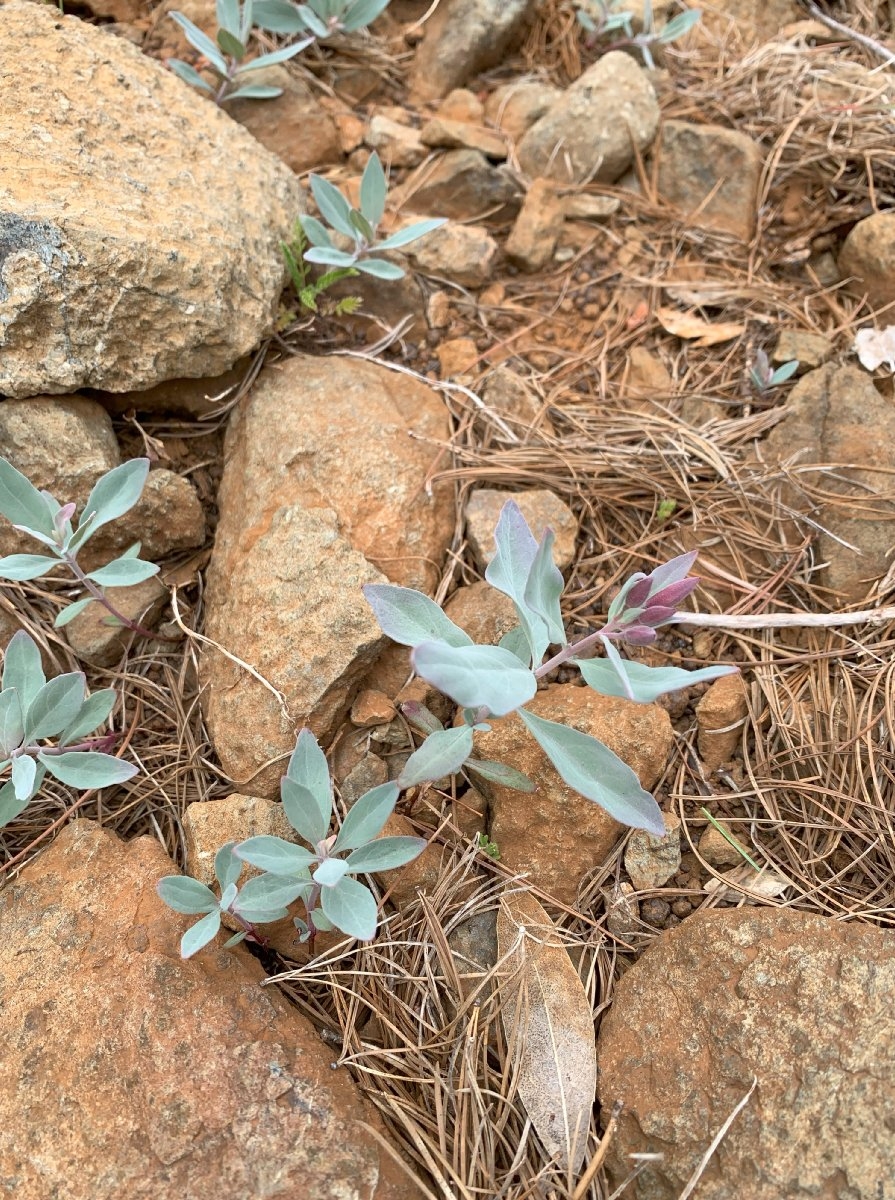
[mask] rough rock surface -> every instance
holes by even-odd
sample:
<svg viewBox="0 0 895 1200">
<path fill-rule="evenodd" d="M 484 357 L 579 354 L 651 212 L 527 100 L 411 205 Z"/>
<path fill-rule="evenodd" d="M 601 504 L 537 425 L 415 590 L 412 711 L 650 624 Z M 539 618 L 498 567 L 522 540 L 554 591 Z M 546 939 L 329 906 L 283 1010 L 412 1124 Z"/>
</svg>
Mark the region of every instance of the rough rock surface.
<svg viewBox="0 0 895 1200">
<path fill-rule="evenodd" d="M 849 291 L 866 292 L 870 306 L 876 308 L 895 301 L 895 213 L 883 212 L 874 214 L 858 222 L 846 238 L 839 256 L 838 265 L 841 277 L 852 276 L 856 278 L 847 286 Z"/>
<path fill-rule="evenodd" d="M 513 601 L 507 596 L 493 588 L 486 581 L 477 581 L 471 584 L 460 587 L 450 598 L 444 607 L 445 614 L 478 644 L 497 644 L 503 636 L 519 624 Z"/>
<path fill-rule="evenodd" d="M 420 179 L 412 178 L 395 191 L 395 203 L 403 205 L 413 212 L 437 215 L 460 221 L 470 221 L 486 215 L 499 218 L 519 205 L 519 188 L 512 176 L 503 169 L 493 166 L 481 152 L 473 150 L 453 150 L 446 152 L 434 168 L 426 166 Z"/>
<path fill-rule="evenodd" d="M 299 80 L 285 65 L 275 65 L 252 73 L 245 78 L 247 84 L 279 87 L 283 91 L 280 96 L 261 102 L 251 99 L 237 100 L 227 105 L 227 113 L 245 128 L 267 149 L 278 157 L 293 171 L 300 174 L 341 160 L 342 152 L 336 121 L 322 106 L 307 84 Z"/>
<path fill-rule="evenodd" d="M 694 1195 L 713 1200 L 879 1200 L 895 1175 L 895 1148 L 891 1117 L 895 1103 L 895 1042 L 890 1002 L 895 981 L 895 938 L 891 932 L 790 910 L 764 908 L 699 913 L 657 940 L 621 979 L 598 1037 L 599 1095 L 605 1109 L 618 1099 L 625 1105 L 606 1162 L 616 1184 L 630 1172 L 630 1152 L 662 1152 L 662 1162 L 650 1162 L 628 1190 L 633 1200 L 675 1200 L 726 1119 L 757 1077 L 757 1090 L 737 1116 L 705 1168 Z"/>
<path fill-rule="evenodd" d="M 64 633 L 70 646 L 80 660 L 98 666 L 109 667 L 118 663 L 136 634 L 125 626 L 108 624 L 110 613 L 101 603 L 93 601 L 64 627 Z M 154 629 L 169 598 L 169 592 L 156 575 L 138 584 L 127 587 L 105 589 L 106 598 L 122 615 L 148 629 Z"/>
<path fill-rule="evenodd" d="M 729 760 L 738 747 L 742 738 L 743 726 L 748 713 L 748 700 L 745 686 L 741 674 L 733 674 L 715 680 L 697 704 L 695 710 L 698 725 L 697 744 L 704 768 L 708 771 L 713 771 Z"/>
<path fill-rule="evenodd" d="M 179 938 L 191 919 L 173 913 L 155 896 L 156 881 L 175 869 L 156 840 L 144 837 L 127 844 L 88 821 L 76 821 L 0 895 L 0 975 L 5 999 L 0 1014 L 4 1051 L 0 1065 L 0 1180 L 20 1200 L 123 1200 L 199 1200 L 212 1194 L 224 1200 L 277 1196 L 285 1200 L 405 1200 L 418 1192 L 361 1124 L 379 1124 L 343 1071 L 332 1071 L 332 1057 L 311 1025 L 272 988 L 261 989 L 262 967 L 243 947 L 207 951 L 184 963 L 178 953 Z"/>
<path fill-rule="evenodd" d="M 688 222 L 703 227 L 729 233 L 745 241 L 751 238 L 755 230 L 763 155 L 758 145 L 745 134 L 717 125 L 702 125 L 676 120 L 664 121 L 659 137 L 658 193 L 687 216 Z"/>
<path fill-rule="evenodd" d="M 554 433 L 554 426 L 538 396 L 520 375 L 505 365 L 499 365 L 490 372 L 482 385 L 482 397 L 486 405 L 511 425 L 517 434 L 519 424 L 529 429 L 536 425 L 539 430 L 551 437 Z"/>
<path fill-rule="evenodd" d="M 514 142 L 518 141 L 531 126 L 546 113 L 549 109 L 562 95 L 561 89 L 548 84 L 527 80 L 521 80 L 499 86 L 489 96 L 485 106 L 485 113 L 488 119 L 507 134 Z"/>
<path fill-rule="evenodd" d="M 485 488 L 477 488 L 466 503 L 465 513 L 469 543 L 480 568 L 483 572 L 496 551 L 493 535 L 503 506 L 511 499 L 517 503 L 535 538 L 539 541 L 545 528 L 550 527 L 556 536 L 553 549 L 554 561 L 561 571 L 570 565 L 574 557 L 578 523 L 570 508 L 554 493 L 546 489 L 539 489 L 523 492 L 506 492 Z"/>
<path fill-rule="evenodd" d="M 624 828 L 594 802 L 582 797 L 563 782 L 516 714 L 492 722 L 492 732 L 476 734 L 476 756 L 510 764 L 525 773 L 537 786 L 535 794 L 527 795 L 478 780 L 475 784 L 491 802 L 490 836 L 499 845 L 502 863 L 514 871 L 529 871 L 532 882 L 565 903 L 574 903 L 579 883 L 586 873 L 601 864 Z M 539 692 L 525 708 L 546 719 L 563 723 L 599 739 L 631 766 L 646 789 L 654 785 L 664 769 L 673 738 L 669 715 L 656 705 L 644 705 L 601 695 L 587 688 L 565 683 Z"/>
<path fill-rule="evenodd" d="M 873 581 L 886 574 L 891 564 L 892 527 L 895 505 L 879 496 L 890 493 L 891 470 L 895 467 L 895 414 L 890 403 L 877 391 L 869 374 L 857 367 L 829 364 L 805 375 L 791 390 L 784 408 L 784 418 L 771 432 L 765 443 L 765 460 L 801 464 L 834 464 L 835 476 L 817 474 L 813 481 L 829 493 L 837 493 L 843 499 L 811 508 L 791 487 L 784 498 L 798 510 L 804 508 L 827 533 L 817 534 L 818 559 L 829 564 L 822 573 L 823 584 L 841 593 L 845 601 L 863 602 Z M 858 554 L 835 539 L 839 538 L 858 548 Z M 850 468 L 838 464 L 861 464 Z"/>
<path fill-rule="evenodd" d="M 625 848 L 624 865 L 634 887 L 639 892 L 661 887 L 678 871 L 681 863 L 681 823 L 679 818 L 669 813 L 662 813 L 667 832 L 664 837 L 657 837 L 644 830 L 635 830 L 631 835 Z"/>
<path fill-rule="evenodd" d="M 564 208 L 562 200 L 548 180 L 537 179 L 532 184 L 505 245 L 505 252 L 509 260 L 524 270 L 534 272 L 543 269 L 552 258 L 564 222 Z"/>
<path fill-rule="evenodd" d="M 450 488 L 437 487 L 429 497 L 424 483 L 436 451 L 422 439 L 448 440 L 448 418 L 440 400 L 425 385 L 373 364 L 299 355 L 263 373 L 249 396 L 234 411 L 225 446 L 225 469 L 219 496 L 220 522 L 208 576 L 207 635 L 258 670 L 285 698 L 288 718 L 273 693 L 242 668 L 211 647 L 203 657 L 204 704 L 213 739 L 226 773 L 253 794 L 276 796 L 282 767 L 269 767 L 247 787 L 247 781 L 271 758 L 291 752 L 298 727 L 307 719 L 319 737 L 326 742 L 386 641 L 359 590 L 364 583 L 386 581 L 426 590 L 433 586 L 454 525 Z"/>
<path fill-rule="evenodd" d="M 443 0 L 426 24 L 426 38 L 417 50 L 412 72 L 412 91 L 417 99 L 434 99 L 445 95 L 488 67 L 496 64 L 537 6 L 537 0 Z"/>
<path fill-rule="evenodd" d="M 408 255 L 421 273 L 446 278 L 466 286 L 481 287 L 490 279 L 499 251 L 497 242 L 484 227 L 448 222 L 408 249 Z"/>
<path fill-rule="evenodd" d="M 547 177 L 563 182 L 615 182 L 633 161 L 635 151 L 644 152 L 651 143 L 658 127 L 659 107 L 654 90 L 646 74 L 632 57 L 621 51 L 610 51 L 587 69 L 525 134 L 518 146 L 519 165 L 530 177 Z"/>
<path fill-rule="evenodd" d="M 116 391 L 147 387 L 172 376 L 215 376 L 256 345 L 273 322 L 283 276 L 280 240 L 287 236 L 300 206 L 296 177 L 225 114 L 197 100 L 193 89 L 124 40 L 54 8 L 14 1 L 0 7 L 0 35 L 6 48 L 0 80 L 0 119 L 6 129 L 3 211 L 0 220 L 0 391 L 10 396 L 71 392 L 84 385 Z"/>
</svg>

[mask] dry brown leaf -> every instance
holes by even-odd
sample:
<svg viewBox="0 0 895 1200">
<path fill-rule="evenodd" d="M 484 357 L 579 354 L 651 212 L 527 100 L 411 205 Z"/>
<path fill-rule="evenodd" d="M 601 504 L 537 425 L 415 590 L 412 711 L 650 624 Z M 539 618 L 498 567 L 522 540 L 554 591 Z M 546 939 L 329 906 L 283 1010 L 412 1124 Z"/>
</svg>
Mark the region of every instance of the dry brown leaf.
<svg viewBox="0 0 895 1200">
<path fill-rule="evenodd" d="M 742 901 L 753 904 L 758 903 L 760 899 L 771 899 L 781 895 L 786 888 L 792 886 L 791 881 L 780 873 L 771 869 L 756 873 L 754 869 L 744 864 L 707 882 L 703 889 L 707 894 L 716 895 L 718 899 L 730 901 Z"/>
<path fill-rule="evenodd" d="M 583 1160 L 596 1089 L 596 1049 L 592 1010 L 582 983 L 547 913 L 529 893 L 514 893 L 502 898 L 497 917 L 498 950 L 502 965 L 500 973 L 501 1016 L 518 1077 L 518 1093 L 545 1148 L 567 1170 L 577 1170 Z"/>
<path fill-rule="evenodd" d="M 713 323 L 691 313 L 682 313 L 675 309 L 661 307 L 656 310 L 656 315 L 663 328 L 672 335 L 688 340 L 695 340 L 696 347 L 705 347 L 727 341 L 741 335 L 746 329 L 742 323 L 727 322 Z"/>
</svg>

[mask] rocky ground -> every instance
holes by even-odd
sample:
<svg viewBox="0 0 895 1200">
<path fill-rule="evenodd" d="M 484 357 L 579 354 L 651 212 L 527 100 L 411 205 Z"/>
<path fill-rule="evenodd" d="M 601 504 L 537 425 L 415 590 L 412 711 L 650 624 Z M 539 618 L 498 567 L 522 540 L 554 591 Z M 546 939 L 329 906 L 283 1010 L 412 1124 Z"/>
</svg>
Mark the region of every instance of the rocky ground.
<svg viewBox="0 0 895 1200">
<path fill-rule="evenodd" d="M 683 41 L 655 49 L 652 69 L 633 46 L 590 45 L 567 0 L 394 0 L 370 32 L 337 38 L 263 74 L 283 95 L 219 108 L 163 66 L 172 55 L 205 68 L 168 14 L 180 10 L 214 36 L 211 0 L 91 0 L 62 7 L 16 0 L 0 5 L 3 210 L 0 223 L 0 454 L 53 495 L 82 502 L 105 470 L 144 453 L 153 464 L 141 503 L 90 543 L 98 562 L 138 540 L 163 574 L 114 598 L 169 640 L 149 641 L 108 626 L 93 605 L 58 632 L 51 621 L 74 592 L 62 576 L 0 587 L 0 645 L 23 627 L 39 642 L 47 673 L 85 669 L 91 686 L 120 690 L 113 726 L 141 772 L 128 784 L 84 795 L 52 782 L 0 835 L 0 1031 L 0 1194 L 35 1200 L 425 1197 L 883 1200 L 895 1177 L 893 806 L 892 536 L 895 429 L 891 360 L 873 372 L 855 355 L 856 332 L 895 324 L 895 168 L 890 7 L 857 0 L 820 11 L 792 0 L 720 0 Z M 606 741 L 661 801 L 667 836 L 632 833 L 566 786 L 512 716 L 479 737 L 482 756 L 514 764 L 538 784 L 533 797 L 456 778 L 399 809 L 386 832 L 425 834 L 424 856 L 379 881 L 386 923 L 370 945 L 324 934 L 311 957 L 284 920 L 264 952 L 216 946 L 184 963 L 177 950 L 184 923 L 155 896 L 156 881 L 178 867 L 210 884 L 216 848 L 259 832 L 292 836 L 276 800 L 285 759 L 306 721 L 327 748 L 342 806 L 399 773 L 414 744 L 399 703 L 421 699 L 450 719 L 361 601 L 362 584 L 389 581 L 429 592 L 475 640 L 497 642 L 515 622 L 511 604 L 483 583 L 497 512 L 513 494 L 534 529 L 554 528 L 567 622 L 587 631 L 628 574 L 698 548 L 698 614 L 639 655 L 654 666 L 736 662 L 742 672 L 643 706 L 599 695 L 563 676 L 529 707 Z M 597 1104 L 585 1103 L 586 1153 L 570 1171 L 544 1138 L 520 1073 L 547 1078 L 550 1061 L 520 1066 L 499 1013 L 508 995 L 500 920 L 522 876 L 559 942 L 550 970 L 580 991 L 597 1044 Z M 322 173 L 353 197 L 373 149 L 390 168 L 389 231 L 424 216 L 448 222 L 395 257 L 408 271 L 396 284 L 361 276 L 338 286 L 363 302 L 354 315 L 302 312 L 285 276 L 281 245 L 312 206 L 307 173 Z M 750 374 L 765 354 L 772 367 L 799 360 L 790 380 L 761 386 Z M 4 521 L 0 555 L 34 550 Z"/>
</svg>

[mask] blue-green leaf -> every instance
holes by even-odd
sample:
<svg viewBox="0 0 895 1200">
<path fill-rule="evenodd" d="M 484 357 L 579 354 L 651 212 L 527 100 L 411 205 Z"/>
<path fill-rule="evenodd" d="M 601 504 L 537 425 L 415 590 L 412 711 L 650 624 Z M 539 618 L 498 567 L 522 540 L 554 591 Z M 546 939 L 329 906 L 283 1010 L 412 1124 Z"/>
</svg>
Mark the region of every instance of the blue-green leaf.
<svg viewBox="0 0 895 1200">
<path fill-rule="evenodd" d="M 15 688 L 18 694 L 23 714 L 46 682 L 40 652 L 34 640 L 23 630 L 18 630 L 11 639 L 4 654 L 2 679 L 2 689 Z"/>
<path fill-rule="evenodd" d="M 462 707 L 475 708 L 485 707 L 494 716 L 506 715 L 531 699 L 537 691 L 537 681 L 532 671 L 525 667 L 513 653 L 499 647 L 487 646 L 454 647 L 435 641 L 421 643 L 412 651 L 411 660 L 415 671 Z"/>
<path fill-rule="evenodd" d="M 59 755 L 50 755 L 40 752 L 38 757 L 52 775 L 69 786 L 82 790 L 106 787 L 127 781 L 137 773 L 137 767 L 133 764 L 125 762 L 113 756 L 92 751 L 73 751 Z"/>
<path fill-rule="evenodd" d="M 68 605 L 58 613 L 53 623 L 55 628 L 61 628 L 66 625 L 82 612 L 86 610 L 88 606 L 96 602 L 89 596 L 80 600 L 73 602 Z"/>
<path fill-rule="evenodd" d="M 287 776 L 282 778 L 280 791 L 284 812 L 290 824 L 302 838 L 315 846 L 327 836 L 329 825 L 329 810 L 324 816 L 313 793 L 307 788 Z"/>
<path fill-rule="evenodd" d="M 606 746 L 592 737 L 558 723 L 547 720 L 520 708 L 519 716 L 549 758 L 562 779 L 582 795 L 598 804 L 615 819 L 631 827 L 644 829 L 656 836 L 665 836 L 666 831 L 661 812 L 654 798 L 643 789 L 635 772 Z"/>
<path fill-rule="evenodd" d="M 318 820 L 317 825 L 323 829 L 318 838 L 310 839 L 315 843 L 325 836 L 328 830 L 332 812 L 332 787 L 326 758 L 312 732 L 306 728 L 301 731 L 287 769 L 287 777 L 308 790 L 317 806 Z M 286 814 L 288 819 L 290 813 L 287 809 Z"/>
<path fill-rule="evenodd" d="M 130 586 L 142 582 L 159 573 L 159 567 L 151 562 L 127 556 L 121 556 L 103 567 L 88 573 L 87 577 L 102 587 L 119 587 Z"/>
<path fill-rule="evenodd" d="M 239 62 L 243 59 L 246 53 L 246 47 L 235 34 L 223 28 L 217 31 L 216 40 L 218 45 L 223 52 Z"/>
<path fill-rule="evenodd" d="M 26 754 L 22 754 L 12 760 L 12 781 L 15 793 L 16 799 L 27 801 L 34 795 L 34 787 L 37 765 L 34 758 Z"/>
<path fill-rule="evenodd" d="M 213 94 L 214 89 L 192 66 L 178 59 L 168 59 L 167 64 L 172 71 L 185 82 Z"/>
<path fill-rule="evenodd" d="M 566 644 L 566 637 L 561 615 L 560 600 L 564 587 L 564 580 L 553 559 L 554 532 L 548 529 L 544 532 L 529 574 L 523 597 L 526 607 L 544 620 L 550 641 L 556 644 Z"/>
<path fill-rule="evenodd" d="M 596 691 L 609 696 L 629 697 L 640 703 L 651 703 L 663 694 L 713 680 L 737 671 L 736 667 L 728 665 L 713 666 L 692 671 L 674 667 L 651 667 L 634 661 L 625 661 L 624 666 L 632 695 L 625 691 L 624 686 L 612 664 L 606 659 L 574 661 L 586 683 Z"/>
<path fill-rule="evenodd" d="M 628 663 L 621 656 L 612 639 L 605 637 L 600 638 L 606 654 L 605 661 L 615 676 L 619 687 L 621 688 L 620 695 L 629 699 L 634 700 L 634 691 L 628 673 Z"/>
<path fill-rule="evenodd" d="M 342 27 L 345 32 L 352 32 L 368 27 L 384 10 L 391 0 L 354 0 L 348 6 L 342 16 Z"/>
<path fill-rule="evenodd" d="M 59 738 L 59 746 L 65 746 L 92 732 L 108 719 L 116 700 L 116 691 L 110 688 L 98 691 L 90 695 L 84 702 L 74 720 L 64 729 Z"/>
<path fill-rule="evenodd" d="M 182 958 L 187 959 L 210 943 L 220 930 L 221 920 L 220 911 L 216 910 L 209 913 L 184 933 L 181 939 L 180 950 Z"/>
<path fill-rule="evenodd" d="M 237 73 L 240 76 L 248 72 L 269 67 L 289 60 L 306 48 L 314 39 L 308 38 L 263 55 L 242 66 Z"/>
<path fill-rule="evenodd" d="M 678 14 L 667 23 L 657 36 L 658 41 L 665 44 L 670 43 L 683 36 L 692 29 L 701 18 L 701 10 L 692 9 Z"/>
<path fill-rule="evenodd" d="M 328 857 L 322 861 L 313 873 L 313 880 L 322 887 L 331 887 L 336 886 L 346 873 L 348 869 L 347 863 L 343 860 L 338 858 Z"/>
<path fill-rule="evenodd" d="M 252 921 L 278 920 L 287 915 L 288 906 L 300 897 L 307 897 L 314 884 L 308 879 L 289 879 L 267 874 L 249 879 L 242 888 L 235 906 L 237 912 L 246 919 Z"/>
<path fill-rule="evenodd" d="M 377 244 L 376 249 L 380 251 L 396 249 L 414 242 L 447 222 L 445 218 L 425 220 L 403 228 Z"/>
<path fill-rule="evenodd" d="M 312 246 L 310 249 L 306 250 L 303 256 L 306 261 L 324 265 L 328 265 L 342 268 L 357 267 L 355 256 L 347 252 L 333 248 Z"/>
<path fill-rule="evenodd" d="M 315 10 L 315 6 L 304 4 L 298 5 L 298 10 L 308 29 L 318 37 L 325 38 L 331 33 L 326 23 L 320 18 Z"/>
<path fill-rule="evenodd" d="M 272 99 L 282 94 L 282 89 L 271 85 L 250 84 L 229 93 L 223 98 L 223 102 L 227 102 L 240 99 Z"/>
<path fill-rule="evenodd" d="M 520 625 L 507 632 L 499 641 L 498 646 L 513 653 L 527 668 L 531 659 L 531 649 L 524 630 Z"/>
<path fill-rule="evenodd" d="M 525 793 L 533 793 L 536 789 L 535 784 L 523 773 L 507 765 L 489 760 L 480 760 L 469 757 L 465 764 L 465 769 L 495 784 Z"/>
<path fill-rule="evenodd" d="M 465 631 L 451 621 L 433 600 L 416 590 L 389 584 L 369 584 L 361 588 L 384 634 L 399 644 L 414 647 L 428 641 L 438 641 L 457 647 L 474 645 L 472 640 Z"/>
<path fill-rule="evenodd" d="M 162 878 L 156 886 L 157 893 L 166 905 L 179 913 L 190 914 L 217 911 L 219 906 L 218 899 L 210 888 L 198 881 L 187 876 L 178 875 Z"/>
<path fill-rule="evenodd" d="M 462 766 L 473 749 L 473 731 L 469 726 L 464 725 L 432 733 L 410 757 L 398 779 L 398 787 L 403 790 L 423 782 L 433 781 L 455 774 Z"/>
<path fill-rule="evenodd" d="M 23 737 L 23 716 L 18 693 L 15 688 L 9 688 L 0 692 L 0 756 L 5 759 L 9 758 L 12 752 L 21 745 Z"/>
<path fill-rule="evenodd" d="M 371 940 L 375 935 L 378 915 L 376 901 L 367 887 L 349 876 L 345 876 L 335 887 L 323 889 L 321 893 L 321 906 L 325 915 L 336 928 L 353 937 L 363 940 Z"/>
<path fill-rule="evenodd" d="M 307 27 L 296 6 L 286 0 L 254 0 L 254 22 L 261 28 L 274 33 L 289 35 L 304 32 Z"/>
<path fill-rule="evenodd" d="M 312 174 L 310 178 L 310 187 L 321 216 L 335 229 L 354 240 L 355 232 L 350 220 L 351 205 L 336 187 L 322 177 Z"/>
<path fill-rule="evenodd" d="M 539 664 L 550 640 L 545 622 L 542 617 L 528 607 L 525 597 L 529 576 L 538 553 L 538 545 L 521 511 L 515 501 L 509 499 L 503 506 L 495 532 L 496 553 L 487 567 L 485 575 L 486 581 L 513 600 L 523 629 L 528 640 L 533 663 Z"/>
<path fill-rule="evenodd" d="M 398 783 L 391 781 L 373 788 L 358 799 L 349 811 L 343 823 L 333 848 L 333 852 L 356 848 L 377 837 L 394 809 L 400 790 Z"/>
<path fill-rule="evenodd" d="M 371 226 L 375 229 L 380 222 L 384 213 L 387 194 L 387 183 L 385 173 L 378 155 L 375 151 L 371 155 L 363 173 L 360 190 L 360 205 L 362 213 Z"/>
<path fill-rule="evenodd" d="M 79 672 L 59 675 L 47 683 L 37 692 L 25 711 L 24 718 L 24 740 L 28 742 L 56 736 L 77 718 L 85 699 L 85 676 Z"/>
<path fill-rule="evenodd" d="M 398 868 L 418 857 L 426 849 L 427 843 L 424 838 L 401 836 L 379 838 L 353 851 L 346 860 L 347 868 L 352 873 L 362 872 L 369 873 Z"/>
<path fill-rule="evenodd" d="M 355 261 L 354 266 L 361 273 L 386 280 L 396 280 L 404 277 L 405 271 L 396 264 L 374 258 L 360 258 Z"/>
<path fill-rule="evenodd" d="M 299 218 L 302 229 L 312 246 L 326 248 L 332 248 L 333 244 L 330 236 L 324 225 L 316 218 L 309 216 L 303 216 Z"/>
<path fill-rule="evenodd" d="M 18 581 L 28 580 L 41 577 L 60 565 L 60 559 L 42 555 L 22 554 L 15 554 L 0 558 L 0 578 Z"/>
<path fill-rule="evenodd" d="M 54 513 L 41 494 L 24 475 L 4 459 L 0 457 L 0 513 L 14 525 L 36 530 L 51 538 L 55 537 Z"/>
<path fill-rule="evenodd" d="M 238 39 L 240 35 L 240 5 L 239 0 L 216 0 L 216 13 L 218 25 L 234 37 Z"/>
<path fill-rule="evenodd" d="M 227 887 L 236 883 L 239 878 L 243 868 L 243 862 L 232 853 L 237 842 L 231 841 L 220 847 L 215 856 L 214 867 L 215 875 L 223 893 Z"/>
<path fill-rule="evenodd" d="M 233 851 L 238 857 L 256 867 L 273 875 L 290 877 L 307 875 L 311 866 L 317 863 L 317 856 L 304 848 L 271 835 L 261 835 L 249 838 L 236 846 Z"/>
<path fill-rule="evenodd" d="M 227 64 L 218 47 L 208 36 L 183 14 L 179 12 L 170 12 L 170 16 L 182 29 L 191 45 L 209 60 L 212 64 L 225 77 L 227 73 Z"/>
<path fill-rule="evenodd" d="M 100 478 L 93 487 L 83 510 L 82 519 L 92 517 L 91 536 L 99 528 L 129 511 L 137 503 L 143 490 L 149 470 L 149 459 L 137 458 L 115 467 Z"/>
<path fill-rule="evenodd" d="M 10 823 L 27 807 L 28 799 L 21 800 L 16 798 L 14 784 L 9 781 L 0 788 L 0 828 Z"/>
</svg>

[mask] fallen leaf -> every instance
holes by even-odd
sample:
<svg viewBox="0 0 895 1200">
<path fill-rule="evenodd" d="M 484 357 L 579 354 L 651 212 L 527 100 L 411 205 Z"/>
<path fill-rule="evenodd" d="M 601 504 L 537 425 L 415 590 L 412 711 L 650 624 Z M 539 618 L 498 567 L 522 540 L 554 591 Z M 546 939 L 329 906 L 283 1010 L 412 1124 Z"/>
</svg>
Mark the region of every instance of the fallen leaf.
<svg viewBox="0 0 895 1200">
<path fill-rule="evenodd" d="M 583 984 L 547 913 L 529 893 L 514 893 L 502 898 L 497 916 L 498 953 L 502 964 L 499 982 L 502 1021 L 518 1078 L 518 1094 L 546 1150 L 567 1170 L 578 1170 L 584 1157 L 596 1089 L 596 1051 L 593 1015 Z"/>
<path fill-rule="evenodd" d="M 745 326 L 741 323 L 726 322 L 712 323 L 691 313 L 682 313 L 674 309 L 661 307 L 656 310 L 656 316 L 665 330 L 673 335 L 686 340 L 695 340 L 696 347 L 705 347 L 731 340 L 745 332 Z"/>
<path fill-rule="evenodd" d="M 743 901 L 748 904 L 756 904 L 762 899 L 771 899 L 780 895 L 792 885 L 791 881 L 780 873 L 768 868 L 758 874 L 750 867 L 745 864 L 706 882 L 704 892 L 726 901 Z"/>
<path fill-rule="evenodd" d="M 882 330 L 867 328 L 859 330 L 855 336 L 854 347 L 862 366 L 872 372 L 885 363 L 895 374 L 895 326 L 888 326 Z"/>
</svg>

